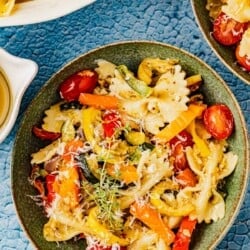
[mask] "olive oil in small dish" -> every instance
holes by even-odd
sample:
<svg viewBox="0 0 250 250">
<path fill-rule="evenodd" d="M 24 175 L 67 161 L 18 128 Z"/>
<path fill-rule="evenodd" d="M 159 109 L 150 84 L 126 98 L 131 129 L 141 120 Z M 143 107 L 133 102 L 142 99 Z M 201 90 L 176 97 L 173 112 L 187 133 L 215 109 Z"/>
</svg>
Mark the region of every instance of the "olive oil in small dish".
<svg viewBox="0 0 250 250">
<path fill-rule="evenodd" d="M 5 75 L 3 71 L 3 70 L 0 69 L 0 129 L 4 123 L 8 118 L 9 111 L 10 111 L 12 103 L 11 92 Z"/>
<path fill-rule="evenodd" d="M 34 61 L 27 59 L 18 57 L 11 54 L 4 49 L 0 47 L 0 143 L 2 143 L 11 131 L 16 121 L 18 114 L 23 95 L 25 91 L 34 78 L 37 73 L 38 69 L 38 65 Z"/>
</svg>

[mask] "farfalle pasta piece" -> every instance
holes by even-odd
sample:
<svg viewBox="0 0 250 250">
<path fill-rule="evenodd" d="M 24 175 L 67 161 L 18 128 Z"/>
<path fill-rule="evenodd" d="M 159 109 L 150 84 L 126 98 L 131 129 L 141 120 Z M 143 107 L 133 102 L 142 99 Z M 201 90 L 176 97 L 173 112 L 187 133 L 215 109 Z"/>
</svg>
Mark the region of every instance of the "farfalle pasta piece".
<svg viewBox="0 0 250 250">
<path fill-rule="evenodd" d="M 134 241 L 128 246 L 128 250 L 146 250 L 150 249 L 161 250 L 168 250 L 169 248 L 166 244 L 158 235 L 158 234 L 151 230 L 144 228 L 146 230 L 141 231 L 137 236 L 137 239 Z"/>
<path fill-rule="evenodd" d="M 248 56 L 246 57 L 250 58 L 250 49 L 249 51 L 250 45 L 250 26 L 244 33 L 242 37 L 242 40 L 240 42 L 239 50 L 239 54 L 241 57 Z"/>
<path fill-rule="evenodd" d="M 187 148 L 187 158 L 190 166 L 193 171 L 197 174 L 199 181 L 195 188 L 199 189 L 193 190 L 193 194 L 195 198 L 192 203 L 196 206 L 195 211 L 191 214 L 200 222 L 204 221 L 208 223 L 212 220 L 216 221 L 224 217 L 225 211 L 225 203 L 223 199 L 220 194 L 216 191 L 217 185 L 220 179 L 232 173 L 236 165 L 237 161 L 237 156 L 231 153 L 224 154 L 224 143 L 218 143 L 210 142 L 209 146 L 210 152 L 209 156 L 205 159 L 203 158 L 199 158 L 194 149 L 190 148 L 191 147 Z M 218 215 L 218 209 L 220 209 L 220 213 Z"/>
<path fill-rule="evenodd" d="M 164 126 L 164 120 L 161 114 L 157 113 L 158 114 L 150 113 L 148 114 L 147 114 L 144 120 L 144 124 L 145 130 L 149 132 L 149 133 L 156 134 L 160 132 L 160 128 Z"/>
<path fill-rule="evenodd" d="M 45 162 L 49 160 L 55 155 L 61 151 L 60 148 L 61 146 L 63 149 L 64 145 L 64 144 L 59 141 L 61 140 L 57 140 L 55 141 L 36 152 L 32 154 L 31 155 L 32 159 L 31 160 L 31 164 L 40 164 Z"/>
<path fill-rule="evenodd" d="M 214 187 L 211 191 L 212 193 L 210 197 L 209 201 L 203 215 L 204 219 L 204 220 L 206 223 L 210 223 L 212 221 L 216 222 L 217 221 L 221 219 L 225 216 L 225 202 L 222 196 L 217 192 L 215 188 Z"/>
<path fill-rule="evenodd" d="M 225 153 L 223 158 L 220 164 L 219 165 L 219 172 L 218 179 L 222 179 L 230 175 L 234 170 L 236 166 L 238 160 L 238 156 L 232 152 L 230 151 L 226 153 Z"/>
<path fill-rule="evenodd" d="M 180 65 L 175 65 L 172 69 L 161 75 L 154 88 L 152 96 L 158 99 L 158 105 L 160 114 L 164 117 L 164 123 L 168 123 L 172 121 L 179 115 L 181 111 L 187 110 L 188 95 L 190 92 L 187 87 L 187 83 L 185 79 L 185 74 L 181 69 Z"/>
<path fill-rule="evenodd" d="M 44 112 L 45 116 L 44 115 L 43 121 L 42 128 L 47 131 L 54 132 L 61 132 L 62 128 L 63 125 L 65 121 L 71 119 L 74 124 L 81 122 L 82 118 L 82 111 L 79 109 L 75 109 L 61 110 L 60 106 L 63 105 L 63 101 L 58 103 L 51 106 Z"/>
<path fill-rule="evenodd" d="M 100 59 L 96 60 L 98 67 L 95 68 L 95 70 L 98 74 L 98 81 L 105 82 L 109 82 L 111 78 L 113 78 L 115 75 L 115 71 L 116 65 L 110 62 L 103 59 Z"/>
<path fill-rule="evenodd" d="M 142 177 L 141 178 L 136 184 L 134 187 L 129 188 L 125 191 L 121 191 L 120 205 L 122 209 L 128 208 L 135 200 L 140 198 L 147 194 L 150 190 L 150 189 L 164 178 L 169 176 L 173 173 L 169 165 L 164 161 L 164 157 L 159 157 L 154 153 L 149 153 L 148 151 L 144 151 L 139 163 L 137 167 L 138 171 L 138 175 Z M 154 178 L 151 178 L 153 174 Z"/>
<path fill-rule="evenodd" d="M 74 210 L 69 208 L 63 199 L 58 194 L 54 203 L 53 201 L 52 207 L 48 208 L 47 207 L 47 211 L 49 218 L 48 222 L 44 225 L 43 232 L 44 238 L 48 241 L 64 241 L 72 238 L 73 237 L 85 232 L 86 230 L 85 221 L 83 215 L 83 210 L 79 207 L 74 208 Z"/>
<path fill-rule="evenodd" d="M 43 232 L 44 238 L 48 241 L 56 242 L 69 240 L 83 232 L 82 228 L 77 227 L 77 228 L 64 224 L 58 221 L 51 217 L 48 222 L 44 225 Z"/>
<path fill-rule="evenodd" d="M 222 11 L 232 18 L 238 21 L 239 22 L 246 22 L 250 21 L 250 1 L 248 0 L 227 0 L 227 4 L 222 6 Z"/>
</svg>

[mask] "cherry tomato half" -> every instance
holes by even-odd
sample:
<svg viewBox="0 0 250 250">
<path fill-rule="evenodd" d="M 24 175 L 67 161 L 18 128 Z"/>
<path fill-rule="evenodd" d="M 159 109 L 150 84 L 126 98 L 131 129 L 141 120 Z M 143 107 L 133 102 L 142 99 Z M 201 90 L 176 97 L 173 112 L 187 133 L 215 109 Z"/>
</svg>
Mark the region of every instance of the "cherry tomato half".
<svg viewBox="0 0 250 250">
<path fill-rule="evenodd" d="M 184 149 L 188 146 L 192 146 L 193 144 L 192 136 L 186 131 L 184 130 L 181 132 L 176 136 L 172 139 L 170 141 L 171 152 L 171 156 L 174 158 L 174 162 L 173 164 L 176 170 L 182 170 L 188 167 L 188 163 L 186 157 Z"/>
<path fill-rule="evenodd" d="M 186 186 L 194 187 L 197 183 L 197 178 L 195 174 L 191 169 L 187 167 L 186 169 L 185 167 L 185 169 L 178 172 L 175 178 L 176 178 L 176 181 L 183 187 L 188 187 Z"/>
<path fill-rule="evenodd" d="M 240 41 L 244 32 L 247 28 L 248 23 L 241 23 L 228 16 L 224 13 L 222 12 L 215 20 L 213 24 L 213 35 L 216 40 L 221 44 L 226 45 L 231 45 L 235 44 Z"/>
<path fill-rule="evenodd" d="M 249 59 L 246 55 L 244 56 L 240 56 L 239 52 L 240 48 L 240 45 L 238 45 L 235 51 L 236 58 L 238 63 L 247 71 L 250 71 L 250 57 Z"/>
<path fill-rule="evenodd" d="M 231 110 L 226 105 L 222 104 L 216 104 L 209 107 L 204 111 L 203 115 L 203 119 L 206 130 L 216 139 L 226 139 L 231 135 L 234 128 L 234 119 Z"/>
<path fill-rule="evenodd" d="M 87 69 L 74 74 L 65 80 L 59 87 L 59 91 L 61 98 L 66 100 L 67 101 L 71 101 L 78 100 L 80 93 L 85 92 L 89 93 L 93 92 L 93 91 L 96 86 L 98 80 L 98 76 L 96 72 L 92 70 Z"/>
</svg>

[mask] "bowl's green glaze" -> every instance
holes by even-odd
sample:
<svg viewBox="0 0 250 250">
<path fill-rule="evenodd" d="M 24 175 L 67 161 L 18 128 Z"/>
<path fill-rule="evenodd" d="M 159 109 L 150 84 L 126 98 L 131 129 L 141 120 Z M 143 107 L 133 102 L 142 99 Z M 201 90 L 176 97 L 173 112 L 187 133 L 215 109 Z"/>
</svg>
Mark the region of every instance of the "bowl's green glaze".
<svg viewBox="0 0 250 250">
<path fill-rule="evenodd" d="M 243 81 L 248 84 L 250 84 L 250 73 L 243 70 L 242 69 L 236 62 L 235 53 L 235 46 L 225 46 L 221 45 L 215 40 L 211 34 L 212 28 L 212 23 L 207 10 L 206 9 L 206 4 L 207 0 L 191 0 L 193 11 L 196 18 L 197 22 L 204 37 L 215 53 L 218 57 L 225 65 L 232 72 Z"/>
<path fill-rule="evenodd" d="M 135 41 L 131 42 L 123 42 L 109 45 L 102 47 L 80 56 L 73 61 L 67 64 L 46 83 L 33 101 L 32 101 L 25 114 L 16 138 L 13 151 L 12 166 L 12 190 L 17 213 L 21 223 L 29 238 L 34 244 L 36 248 L 49 250 L 58 248 L 56 243 L 45 242 L 42 233 L 43 224 L 47 221 L 42 211 L 29 196 L 37 194 L 33 187 L 29 184 L 28 179 L 30 171 L 30 154 L 36 151 L 42 146 L 40 141 L 33 136 L 31 132 L 32 125 L 40 123 L 43 115 L 43 111 L 60 99 L 57 90 L 60 83 L 71 74 L 84 68 L 94 68 L 96 59 L 105 59 L 117 64 L 126 64 L 130 69 L 135 70 L 140 61 L 146 57 L 178 58 L 185 71 L 189 74 L 201 74 L 204 80 L 203 91 L 207 102 L 214 103 L 222 102 L 228 105 L 231 109 L 235 118 L 236 130 L 230 142 L 230 147 L 239 157 L 239 161 L 235 172 L 228 178 L 227 187 L 229 195 L 226 200 L 226 215 L 224 219 L 216 223 L 209 225 L 203 225 L 199 226 L 192 243 L 192 249 L 198 249 L 203 250 L 215 247 L 224 236 L 234 220 L 242 202 L 247 183 L 248 169 L 248 144 L 246 126 L 243 116 L 235 98 L 227 86 L 219 76 L 210 68 L 200 60 L 187 52 L 165 44 L 145 41 Z M 70 241 L 66 243 L 60 243 L 60 249 L 84 249 L 84 241 L 76 242 Z"/>
</svg>

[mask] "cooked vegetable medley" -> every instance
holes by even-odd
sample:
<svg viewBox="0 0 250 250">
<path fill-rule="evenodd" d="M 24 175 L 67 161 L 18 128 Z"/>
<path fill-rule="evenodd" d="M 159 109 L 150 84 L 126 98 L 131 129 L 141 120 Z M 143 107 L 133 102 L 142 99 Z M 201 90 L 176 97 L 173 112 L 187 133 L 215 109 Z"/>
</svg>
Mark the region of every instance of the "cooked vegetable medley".
<svg viewBox="0 0 250 250">
<path fill-rule="evenodd" d="M 39 191 L 38 199 L 42 204 L 48 220 L 43 229 L 44 238 L 48 241 L 62 242 L 73 238 L 80 240 L 84 238 L 88 245 L 87 249 L 160 249 L 189 249 L 189 244 L 197 224 L 216 222 L 224 217 L 226 190 L 222 189 L 224 178 L 233 172 L 237 163 L 237 155 L 230 151 L 226 140 L 233 133 L 234 125 L 233 115 L 228 107 L 223 104 L 208 105 L 204 103 L 202 94 L 198 93 L 203 79 L 200 75 L 187 76 L 177 59 L 144 58 L 138 67 L 138 71 L 134 73 L 125 65 L 116 65 L 103 59 L 97 60 L 96 70 L 86 69 L 72 75 L 60 85 L 59 90 L 62 100 L 46 110 L 42 124 L 33 126 L 33 133 L 37 137 L 48 142 L 46 146 L 31 155 L 32 170 L 30 177 L 31 184 Z"/>
</svg>

